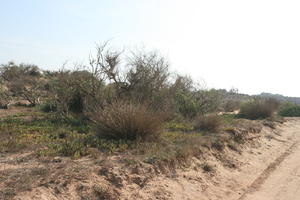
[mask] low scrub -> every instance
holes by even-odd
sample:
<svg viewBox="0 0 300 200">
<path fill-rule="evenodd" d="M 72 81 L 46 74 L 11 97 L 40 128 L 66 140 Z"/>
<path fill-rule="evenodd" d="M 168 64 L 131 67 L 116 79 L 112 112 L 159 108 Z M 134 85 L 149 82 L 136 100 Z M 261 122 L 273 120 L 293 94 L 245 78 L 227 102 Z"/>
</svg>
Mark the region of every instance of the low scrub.
<svg viewBox="0 0 300 200">
<path fill-rule="evenodd" d="M 240 107 L 241 102 L 236 100 L 229 100 L 225 102 L 223 106 L 224 111 L 227 112 L 234 112 L 234 111 L 239 109 Z"/>
<path fill-rule="evenodd" d="M 42 112 L 50 113 L 51 112 L 56 112 L 57 110 L 57 109 L 56 105 L 51 103 L 52 102 L 47 102 L 45 103 L 40 105 L 39 108 Z"/>
<path fill-rule="evenodd" d="M 273 115 L 277 110 L 279 106 L 279 102 L 277 100 L 273 99 L 255 99 L 255 100 L 248 102 L 242 105 L 239 113 L 240 117 L 241 117 L 254 120 L 257 119 L 262 119 L 272 117 Z"/>
<path fill-rule="evenodd" d="M 222 124 L 222 120 L 221 120 L 220 116 L 216 115 L 203 115 L 205 116 L 200 116 L 196 118 L 195 123 L 195 129 L 197 130 L 201 130 L 211 132 L 215 132 L 219 131 Z"/>
<path fill-rule="evenodd" d="M 286 107 L 285 107 L 280 110 L 279 113 L 280 116 L 289 117 L 300 117 L 300 106 L 295 105 L 291 105 Z"/>
<path fill-rule="evenodd" d="M 107 106 L 103 109 L 97 109 L 90 113 L 90 117 L 95 124 L 95 130 L 97 134 L 101 137 L 112 139 L 123 140 L 141 140 L 157 138 L 160 132 L 161 126 L 162 128 L 163 118 L 161 114 L 152 110 L 152 109 L 144 104 L 128 102 L 120 101 L 119 102 L 115 102 Z"/>
</svg>

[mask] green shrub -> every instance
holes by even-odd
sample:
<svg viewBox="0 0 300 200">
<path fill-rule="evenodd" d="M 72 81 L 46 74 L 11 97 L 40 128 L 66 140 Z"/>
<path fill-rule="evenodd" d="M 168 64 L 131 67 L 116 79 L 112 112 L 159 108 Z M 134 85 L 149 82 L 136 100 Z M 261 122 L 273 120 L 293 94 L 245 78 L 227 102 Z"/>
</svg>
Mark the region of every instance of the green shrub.
<svg viewBox="0 0 300 200">
<path fill-rule="evenodd" d="M 9 64 L 0 65 L 0 79 L 4 80 L 5 84 L 6 91 L 12 96 L 18 97 L 29 102 L 31 106 L 39 105 L 39 98 L 43 97 L 44 93 L 43 89 L 45 84 L 45 80 L 42 77 L 40 70 L 37 66 L 29 64 L 20 64 L 18 65 L 12 62 L 7 63 Z"/>
<path fill-rule="evenodd" d="M 183 117 L 188 118 L 194 118 L 197 114 L 199 109 L 197 105 L 196 99 L 191 95 L 193 94 L 185 93 L 179 93 L 181 94 L 177 94 L 175 98 L 176 105 L 175 106 L 177 110 L 177 112 L 181 114 Z"/>
<path fill-rule="evenodd" d="M 284 107 L 280 109 L 279 114 L 280 116 L 289 117 L 300 117 L 300 106 L 296 105 L 289 105 L 291 106 Z"/>
<path fill-rule="evenodd" d="M 55 104 L 50 103 L 46 102 L 46 103 L 40 105 L 39 108 L 41 111 L 48 113 L 57 111 L 57 108 Z"/>
<path fill-rule="evenodd" d="M 84 102 L 83 98 L 85 96 L 79 91 L 74 91 L 69 102 L 68 101 L 68 106 L 70 111 L 76 113 L 82 113 L 84 109 Z"/>
<path fill-rule="evenodd" d="M 270 117 L 272 117 L 274 113 L 278 108 L 279 107 L 279 103 L 277 100 L 273 99 L 253 99 L 255 100 L 246 103 L 242 105 L 239 114 L 239 116 L 242 117 L 249 119 L 255 120 L 256 119 L 262 119 Z"/>
<path fill-rule="evenodd" d="M 196 118 L 195 123 L 195 129 L 197 130 L 201 130 L 211 132 L 217 132 L 219 131 L 222 124 L 222 122 L 221 118 L 217 115 L 203 115 L 205 116 L 200 116 Z"/>
<path fill-rule="evenodd" d="M 206 90 L 186 91 L 182 91 L 175 95 L 175 111 L 176 109 L 178 114 L 179 112 L 183 117 L 191 119 L 195 118 L 198 114 L 205 114 L 214 112 L 218 111 L 220 106 L 221 100 L 221 96 L 217 90 L 212 89 L 210 90 Z"/>
<path fill-rule="evenodd" d="M 143 104 L 129 102 L 119 101 L 111 104 L 107 106 L 103 109 L 96 109 L 89 114 L 91 119 L 95 124 L 95 130 L 97 134 L 101 137 L 120 140 L 120 139 L 129 140 L 141 140 L 157 138 L 158 135 L 162 126 L 163 118 L 161 114 L 152 110 L 152 109 L 147 106 Z"/>
</svg>

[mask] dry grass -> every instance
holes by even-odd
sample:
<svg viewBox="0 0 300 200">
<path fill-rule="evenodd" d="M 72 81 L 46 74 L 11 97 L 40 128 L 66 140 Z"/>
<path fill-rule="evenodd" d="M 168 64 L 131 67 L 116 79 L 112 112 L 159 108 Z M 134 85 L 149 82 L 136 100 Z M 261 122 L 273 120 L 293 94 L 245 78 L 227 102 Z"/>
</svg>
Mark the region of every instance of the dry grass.
<svg viewBox="0 0 300 200">
<path fill-rule="evenodd" d="M 95 130 L 97 134 L 101 137 L 112 139 L 123 140 L 141 140 L 157 138 L 160 132 L 163 122 L 163 118 L 161 114 L 152 110 L 144 104 L 128 102 L 121 101 L 117 101 L 107 106 L 103 109 L 97 109 L 89 115 L 95 124 Z"/>
<path fill-rule="evenodd" d="M 219 131 L 221 126 L 222 126 L 222 121 L 220 117 L 216 115 L 207 115 L 203 116 L 199 116 L 195 121 L 195 128 L 196 130 L 200 130 L 210 132 L 217 132 Z"/>
<path fill-rule="evenodd" d="M 254 100 L 249 102 L 242 105 L 240 111 L 239 115 L 242 117 L 249 119 L 255 120 L 256 119 L 262 119 L 272 117 L 274 113 L 278 108 L 279 107 L 279 103 L 277 100 L 271 99 L 256 99 Z"/>
</svg>

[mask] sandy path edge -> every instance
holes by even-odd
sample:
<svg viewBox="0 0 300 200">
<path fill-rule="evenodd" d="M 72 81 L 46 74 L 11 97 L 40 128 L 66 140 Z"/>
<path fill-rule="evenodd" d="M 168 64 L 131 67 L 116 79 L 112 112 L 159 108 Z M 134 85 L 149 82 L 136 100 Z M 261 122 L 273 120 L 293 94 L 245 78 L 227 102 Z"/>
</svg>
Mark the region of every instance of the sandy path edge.
<svg viewBox="0 0 300 200">
<path fill-rule="evenodd" d="M 151 200 L 158 199 L 165 200 L 169 199 L 182 200 L 245 200 L 298 199 L 288 195 L 292 192 L 300 195 L 300 159 L 298 158 L 300 154 L 300 118 L 287 119 L 287 122 L 275 129 L 265 127 L 261 133 L 259 133 L 261 137 L 255 139 L 249 144 L 244 146 L 241 153 L 226 148 L 224 152 L 220 152 L 218 156 L 209 156 L 204 160 L 195 158 L 189 168 L 178 169 L 171 175 L 158 174 L 153 177 L 143 187 L 133 181 L 122 180 L 122 187 L 117 187 L 119 199 L 144 199 Z M 78 194 L 77 190 L 78 186 L 93 188 L 93 184 L 100 184 L 106 181 L 104 177 L 98 173 L 99 169 L 93 162 L 86 158 L 81 160 L 73 161 L 74 166 L 84 169 L 87 173 L 84 180 L 80 179 L 83 172 L 81 169 L 77 179 L 73 179 L 57 193 L 53 185 L 46 186 L 40 185 L 28 191 L 18 193 L 13 199 L 23 200 L 28 199 L 58 200 L 59 199 L 83 199 Z M 5 168 L 22 167 L 15 170 L 27 169 L 27 166 L 40 167 L 41 163 L 29 162 L 22 164 L 1 166 Z M 215 169 L 215 173 L 207 173 L 202 170 L 203 162 L 211 164 Z M 145 174 L 138 174 L 134 177 L 126 172 L 124 172 L 126 177 L 132 180 L 144 180 Z M 56 176 L 55 173 L 53 179 L 62 182 L 66 181 L 66 176 Z M 228 163 L 221 162 L 220 159 L 225 159 Z M 70 166 L 70 161 L 68 161 L 66 167 Z M 122 175 L 114 177 L 118 180 Z M 61 164 L 52 164 L 56 166 Z"/>
<path fill-rule="evenodd" d="M 294 151 L 299 148 L 300 134 L 300 118 L 290 118 L 288 121 L 275 130 L 265 128 L 261 134 L 262 137 L 255 140 L 252 145 L 244 147 L 242 155 L 231 151 L 224 152 L 222 156 L 230 159 L 240 166 L 236 169 L 231 169 L 225 166 L 220 161 L 213 157 L 204 162 L 208 162 L 217 169 L 215 174 L 211 176 L 202 172 L 199 168 L 195 167 L 199 164 L 199 160 L 194 161 L 195 170 L 193 166 L 188 170 L 178 171 L 176 178 L 162 177 L 162 176 L 154 178 L 146 187 L 135 192 L 125 189 L 121 199 L 161 199 L 196 200 L 245 200 L 248 195 L 254 193 L 265 183 L 287 158 L 294 154 L 300 155 L 300 151 Z M 267 199 L 258 195 L 252 199 Z M 295 184 L 300 186 L 300 180 Z M 281 199 L 291 199 L 282 197 Z M 300 164 L 299 169 L 300 172 Z"/>
<path fill-rule="evenodd" d="M 246 191 L 238 200 L 242 200 L 247 199 L 246 197 L 250 194 L 257 192 L 260 188 L 272 174 L 273 173 L 277 170 L 279 165 L 289 156 L 293 153 L 295 153 L 295 148 L 299 145 L 299 141 L 296 141 L 281 155 L 273 162 L 270 164 L 268 166 L 262 173 L 249 187 Z M 273 191 L 272 191 L 273 193 L 275 192 Z M 299 155 L 300 157 L 300 154 Z"/>
</svg>

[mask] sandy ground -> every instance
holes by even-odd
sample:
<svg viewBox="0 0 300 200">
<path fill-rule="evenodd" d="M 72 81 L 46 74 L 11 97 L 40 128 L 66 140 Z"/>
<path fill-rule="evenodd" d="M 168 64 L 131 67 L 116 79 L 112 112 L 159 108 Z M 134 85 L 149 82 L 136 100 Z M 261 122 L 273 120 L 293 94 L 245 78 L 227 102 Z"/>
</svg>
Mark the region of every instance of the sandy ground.
<svg viewBox="0 0 300 200">
<path fill-rule="evenodd" d="M 295 200 L 300 199 L 300 123 L 300 119 L 290 119 L 285 124 L 275 131 L 265 129 L 262 137 L 249 146 L 244 149 L 242 154 L 230 152 L 225 152 L 223 156 L 232 161 L 238 166 L 236 170 L 223 165 L 214 158 L 210 158 L 208 162 L 216 166 L 217 172 L 211 176 L 203 174 L 196 168 L 179 172 L 175 178 L 157 177 L 143 189 L 138 191 L 139 198 L 144 199 L 152 199 L 153 193 L 148 191 L 164 191 L 165 199 L 208 200 Z"/>
<path fill-rule="evenodd" d="M 295 133 L 292 145 L 264 170 L 263 172 L 254 182 L 249 188 L 247 192 L 238 199 L 249 200 L 295 200 L 300 199 L 300 142 L 300 127 L 296 126 L 292 126 L 287 129 L 284 133 L 289 132 L 293 135 Z"/>
<path fill-rule="evenodd" d="M 68 158 L 61 158 L 51 161 L 39 161 L 30 154 L 14 155 L 0 155 L 0 198 L 2 191 L 3 197 L 9 197 L 9 193 L 17 193 L 6 199 L 24 200 L 35 199 L 49 200 L 72 199 L 150 199 L 201 200 L 295 200 L 300 199 L 300 118 L 291 119 L 274 129 L 264 127 L 262 133 L 257 133 L 256 137 L 241 147 L 241 151 L 234 151 L 227 148 L 222 152 L 208 152 L 208 156 L 200 159 L 195 158 L 192 162 L 191 166 L 162 173 L 158 169 L 146 164 L 135 167 L 121 167 L 117 162 L 118 158 L 110 158 L 111 164 L 103 164 L 104 161 L 94 160 L 90 158 L 85 158 L 77 160 L 72 160 Z M 204 163 L 214 167 L 212 172 L 204 172 L 202 167 Z M 20 188 L 19 192 L 11 189 L 11 188 Z"/>
</svg>

